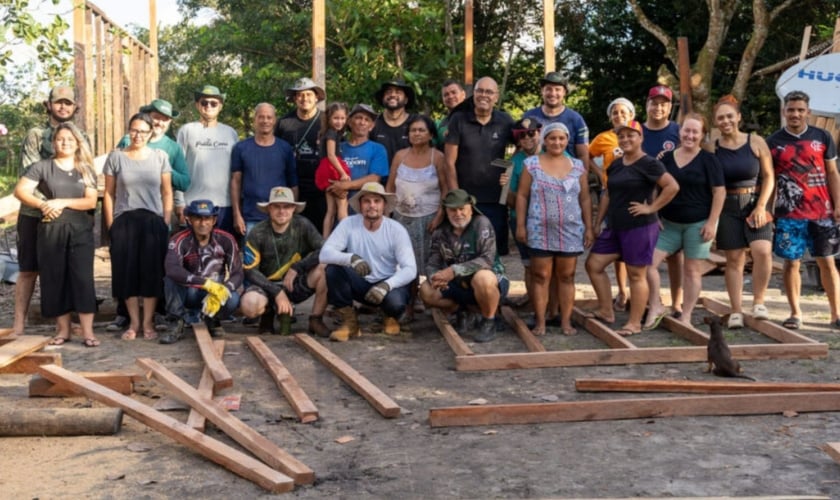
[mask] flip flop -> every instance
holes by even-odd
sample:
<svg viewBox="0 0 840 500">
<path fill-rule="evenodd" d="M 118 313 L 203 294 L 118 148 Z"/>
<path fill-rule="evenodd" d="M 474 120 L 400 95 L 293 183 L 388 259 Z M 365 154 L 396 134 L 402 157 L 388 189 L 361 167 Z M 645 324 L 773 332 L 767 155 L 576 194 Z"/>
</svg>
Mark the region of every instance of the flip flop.
<svg viewBox="0 0 840 500">
<path fill-rule="evenodd" d="M 97 347 L 100 345 L 100 341 L 96 338 L 94 337 L 90 337 L 92 338 L 85 338 L 82 340 L 82 344 L 86 347 L 88 348 Z"/>
<path fill-rule="evenodd" d="M 583 317 L 589 319 L 595 319 L 606 324 L 613 324 L 615 321 L 615 319 L 610 320 L 604 317 L 599 311 L 595 310 L 590 310 L 585 312 L 584 310 Z"/>
<path fill-rule="evenodd" d="M 573 328 L 564 328 L 561 330 L 563 334 L 564 335 L 569 336 L 573 336 L 578 334 L 576 333 L 578 333 L 576 329 L 572 327 Z"/>
<path fill-rule="evenodd" d="M 146 340 L 156 340 L 158 337 L 156 330 L 144 330 L 143 334 L 143 338 Z"/>
<path fill-rule="evenodd" d="M 793 316 L 786 319 L 782 324 L 783 327 L 788 329 L 795 330 L 801 328 L 801 319 Z"/>
<path fill-rule="evenodd" d="M 58 346 L 65 344 L 67 342 L 69 342 L 70 338 L 68 337 L 59 336 L 55 336 L 49 341 L 49 345 L 53 345 Z"/>
<path fill-rule="evenodd" d="M 659 327 L 663 318 L 667 315 L 667 311 L 663 311 L 658 315 L 656 315 L 651 323 L 647 323 L 642 326 L 642 331 L 648 331 L 653 330 Z"/>
<path fill-rule="evenodd" d="M 621 336 L 625 337 L 634 335 L 642 333 L 641 331 L 634 331 L 629 328 L 622 328 L 618 330 L 617 329 L 616 333 Z"/>
<path fill-rule="evenodd" d="M 134 330 L 130 328 L 126 330 L 125 330 L 121 336 L 122 340 L 135 340 L 137 335 L 135 330 Z"/>
</svg>

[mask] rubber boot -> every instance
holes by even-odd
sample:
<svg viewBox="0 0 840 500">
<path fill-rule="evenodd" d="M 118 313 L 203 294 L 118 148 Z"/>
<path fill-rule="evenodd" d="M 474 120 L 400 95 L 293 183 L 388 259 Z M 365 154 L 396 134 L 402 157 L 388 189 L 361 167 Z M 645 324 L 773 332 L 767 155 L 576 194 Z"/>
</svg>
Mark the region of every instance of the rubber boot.
<svg viewBox="0 0 840 500">
<path fill-rule="evenodd" d="M 350 338 L 360 336 L 361 334 L 356 313 L 352 306 L 348 306 L 337 309 L 342 318 L 342 325 L 330 333 L 330 340 L 335 341 L 344 342 L 350 339 Z"/>
</svg>

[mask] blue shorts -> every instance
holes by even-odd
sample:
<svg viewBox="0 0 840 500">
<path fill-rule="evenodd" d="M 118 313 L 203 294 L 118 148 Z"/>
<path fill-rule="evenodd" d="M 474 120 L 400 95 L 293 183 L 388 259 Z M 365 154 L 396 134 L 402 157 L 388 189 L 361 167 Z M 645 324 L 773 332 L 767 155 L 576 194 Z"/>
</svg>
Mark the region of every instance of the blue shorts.
<svg viewBox="0 0 840 500">
<path fill-rule="evenodd" d="M 659 231 L 658 221 L 648 225 L 624 230 L 617 230 L 608 228 L 603 230 L 594 243 L 590 253 L 598 254 L 618 254 L 620 260 L 631 266 L 646 266 L 651 265 Z"/>
<path fill-rule="evenodd" d="M 840 230 L 833 219 L 824 219 L 815 221 L 799 219 L 780 218 L 776 220 L 776 232 L 774 236 L 773 251 L 777 256 L 787 260 L 797 260 L 803 258 L 806 248 L 812 257 L 831 257 L 840 253 Z"/>
<path fill-rule="evenodd" d="M 683 250 L 686 259 L 708 259 L 712 241 L 703 241 L 701 234 L 701 230 L 707 220 L 691 223 L 677 223 L 662 219 L 663 228 L 659 235 L 656 246 L 656 249 L 671 255 Z"/>
<path fill-rule="evenodd" d="M 460 305 L 466 304 L 475 305 L 477 304 L 475 297 L 474 291 L 471 285 L 472 275 L 465 277 L 457 277 L 451 281 L 446 289 L 441 290 L 442 297 L 453 301 Z M 509 279 L 505 275 L 497 276 L 500 293 L 500 299 L 505 298 L 509 290 Z"/>
</svg>

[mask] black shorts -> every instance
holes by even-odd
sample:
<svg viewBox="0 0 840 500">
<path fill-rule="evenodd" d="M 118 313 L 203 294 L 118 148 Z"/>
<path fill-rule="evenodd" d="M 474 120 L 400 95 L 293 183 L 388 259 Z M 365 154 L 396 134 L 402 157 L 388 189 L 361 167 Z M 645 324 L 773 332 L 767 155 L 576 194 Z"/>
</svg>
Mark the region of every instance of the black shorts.
<svg viewBox="0 0 840 500">
<path fill-rule="evenodd" d="M 35 217 L 19 214 L 16 227 L 17 231 L 17 255 L 20 272 L 38 272 L 39 270 L 37 253 L 38 229 L 41 219 L 40 217 Z"/>
<path fill-rule="evenodd" d="M 296 304 L 300 303 L 306 300 L 314 294 L 315 290 L 309 287 L 307 281 L 308 273 L 299 273 L 295 278 L 292 291 L 286 291 L 288 299 L 291 303 Z M 251 292 L 256 292 L 268 298 L 272 307 L 274 307 L 274 302 L 265 290 L 256 285 L 251 285 L 246 289 L 246 293 Z"/>
<path fill-rule="evenodd" d="M 716 248 L 720 250 L 734 250 L 747 248 L 752 242 L 761 240 L 772 241 L 774 227 L 773 223 L 769 223 L 759 228 L 750 227 L 745 220 L 754 210 L 757 198 L 756 193 L 746 193 L 744 194 L 726 195 L 722 212 L 719 220 L 716 238 Z"/>
</svg>

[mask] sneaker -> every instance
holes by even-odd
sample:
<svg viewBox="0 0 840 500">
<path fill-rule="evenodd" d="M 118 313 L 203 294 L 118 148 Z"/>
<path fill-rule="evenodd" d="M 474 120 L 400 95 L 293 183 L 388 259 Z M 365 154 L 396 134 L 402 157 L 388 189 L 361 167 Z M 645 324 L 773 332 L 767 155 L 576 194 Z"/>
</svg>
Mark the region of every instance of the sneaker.
<svg viewBox="0 0 840 500">
<path fill-rule="evenodd" d="M 752 314 L 755 319 L 760 320 L 769 320 L 769 312 L 767 308 L 764 304 L 755 304 L 752 309 Z"/>
<path fill-rule="evenodd" d="M 478 327 L 478 332 L 473 336 L 473 340 L 480 343 L 488 342 L 494 340 L 498 335 L 495 322 L 495 318 L 482 318 Z"/>
<path fill-rule="evenodd" d="M 743 317 L 743 313 L 731 313 L 728 320 L 727 327 L 730 329 L 736 329 L 744 327 Z"/>
<path fill-rule="evenodd" d="M 167 320 L 166 316 L 162 314 L 156 312 L 153 319 L 156 331 L 163 332 L 170 330 L 171 322 Z"/>
<path fill-rule="evenodd" d="M 203 316 L 203 321 L 211 337 L 219 338 L 224 336 L 224 332 L 221 328 L 221 324 L 219 320 L 215 318 L 207 316 Z"/>
<path fill-rule="evenodd" d="M 106 326 L 106 331 L 112 332 L 116 332 L 124 330 L 129 326 L 130 322 L 129 318 L 125 317 L 126 316 L 117 315 L 111 323 Z"/>
<path fill-rule="evenodd" d="M 258 334 L 276 334 L 274 323 L 276 316 L 273 311 L 269 311 L 256 318 L 252 318 L 259 322 Z"/>
<path fill-rule="evenodd" d="M 160 336 L 159 341 L 160 344 L 172 344 L 180 340 L 183 336 L 185 325 L 184 319 L 178 319 L 172 327 L 167 332 Z"/>
<path fill-rule="evenodd" d="M 456 323 L 455 328 L 458 334 L 462 336 L 466 336 L 473 327 L 475 322 L 473 313 L 463 309 L 459 309 L 456 315 Z"/>
</svg>

